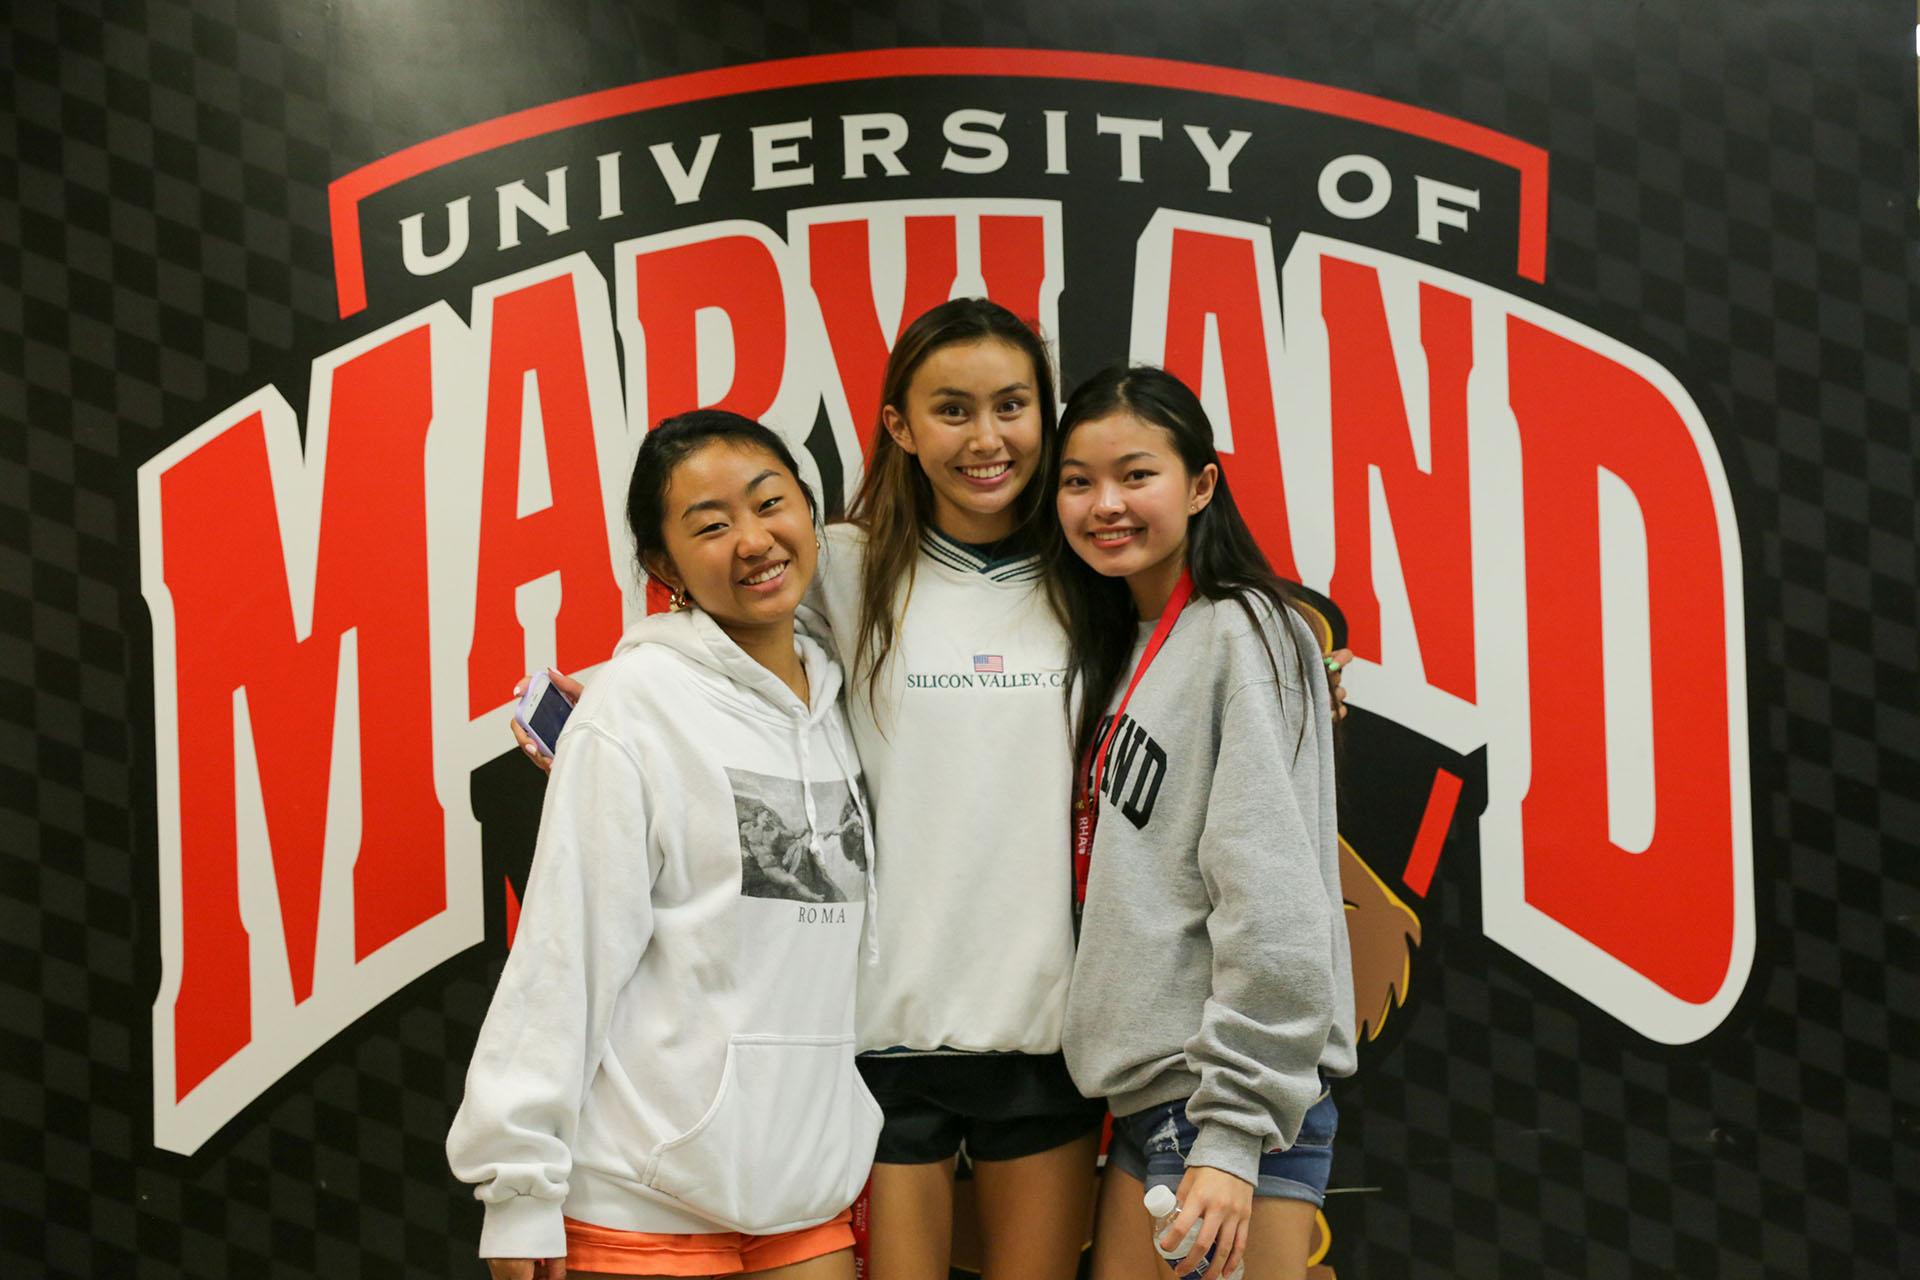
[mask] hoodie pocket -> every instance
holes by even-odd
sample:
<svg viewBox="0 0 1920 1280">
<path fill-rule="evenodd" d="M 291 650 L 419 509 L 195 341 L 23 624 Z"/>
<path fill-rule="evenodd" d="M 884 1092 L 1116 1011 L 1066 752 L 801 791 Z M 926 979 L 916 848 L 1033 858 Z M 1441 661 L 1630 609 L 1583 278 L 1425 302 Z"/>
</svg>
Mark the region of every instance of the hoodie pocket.
<svg viewBox="0 0 1920 1280">
<path fill-rule="evenodd" d="M 730 1038 L 719 1088 L 707 1112 L 691 1129 L 661 1145 L 651 1156 L 645 1182 L 722 1227 L 757 1234 L 788 1230 L 833 1216 L 852 1202 L 867 1178 L 881 1122 L 880 1112 L 855 1070 L 852 1037 L 795 1037 L 739 1034 Z"/>
</svg>

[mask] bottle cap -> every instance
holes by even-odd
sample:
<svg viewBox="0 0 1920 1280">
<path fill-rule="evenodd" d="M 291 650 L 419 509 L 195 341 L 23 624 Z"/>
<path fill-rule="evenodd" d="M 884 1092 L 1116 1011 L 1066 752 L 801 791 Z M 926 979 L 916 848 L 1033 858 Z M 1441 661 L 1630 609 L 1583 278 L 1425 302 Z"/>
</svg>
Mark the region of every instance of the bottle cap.
<svg viewBox="0 0 1920 1280">
<path fill-rule="evenodd" d="M 1144 1204 L 1150 1215 L 1156 1218 L 1163 1217 L 1177 1209 L 1178 1203 L 1174 1190 L 1164 1185 L 1154 1185 L 1145 1192 Z"/>
</svg>

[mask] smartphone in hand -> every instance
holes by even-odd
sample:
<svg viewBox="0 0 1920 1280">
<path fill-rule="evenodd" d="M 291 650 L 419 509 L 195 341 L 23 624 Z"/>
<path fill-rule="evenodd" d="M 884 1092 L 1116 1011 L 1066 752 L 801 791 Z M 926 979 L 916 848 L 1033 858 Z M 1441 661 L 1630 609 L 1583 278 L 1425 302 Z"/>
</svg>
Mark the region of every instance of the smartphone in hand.
<svg viewBox="0 0 1920 1280">
<path fill-rule="evenodd" d="M 547 672 L 543 670 L 529 676 L 513 718 L 546 756 L 552 757 L 562 728 L 573 708 L 573 703 L 552 682 Z"/>
</svg>

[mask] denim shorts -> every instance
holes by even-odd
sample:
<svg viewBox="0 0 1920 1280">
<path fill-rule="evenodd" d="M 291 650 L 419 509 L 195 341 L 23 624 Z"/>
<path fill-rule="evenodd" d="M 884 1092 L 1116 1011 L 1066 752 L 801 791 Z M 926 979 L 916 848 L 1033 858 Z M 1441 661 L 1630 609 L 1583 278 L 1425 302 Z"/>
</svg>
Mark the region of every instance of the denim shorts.
<svg viewBox="0 0 1920 1280">
<path fill-rule="evenodd" d="M 1176 1189 L 1187 1171 L 1186 1160 L 1199 1131 L 1187 1118 L 1185 1101 L 1175 1101 L 1115 1119 L 1108 1163 L 1151 1186 L 1164 1185 Z M 1267 1151 L 1260 1157 L 1255 1196 L 1297 1199 L 1323 1206 L 1332 1160 L 1332 1145 L 1337 1127 L 1337 1109 L 1330 1094 L 1324 1094 L 1305 1114 L 1296 1142 L 1284 1151 Z"/>
</svg>

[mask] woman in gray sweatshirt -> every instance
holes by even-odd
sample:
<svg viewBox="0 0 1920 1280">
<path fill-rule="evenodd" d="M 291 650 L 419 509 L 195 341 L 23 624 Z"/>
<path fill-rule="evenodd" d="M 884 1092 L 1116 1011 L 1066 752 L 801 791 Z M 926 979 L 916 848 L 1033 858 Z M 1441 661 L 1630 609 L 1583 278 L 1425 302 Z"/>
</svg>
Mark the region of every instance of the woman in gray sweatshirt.
<svg viewBox="0 0 1920 1280">
<path fill-rule="evenodd" d="M 1198 1218 L 1204 1228 L 1182 1271 L 1215 1249 L 1214 1276 L 1229 1277 L 1244 1259 L 1249 1280 L 1303 1275 L 1316 1212 L 1324 1197 L 1336 1118 L 1325 1080 L 1352 1072 L 1355 1059 L 1350 961 L 1338 871 L 1330 707 L 1314 636 L 1287 598 L 1233 501 L 1198 397 L 1161 369 L 1117 367 L 1096 375 L 1070 396 L 1061 421 L 1056 560 L 1071 644 L 1070 687 L 1080 771 L 1075 814 L 1075 874 L 1084 909 L 1065 1026 L 1066 1062 L 1083 1093 L 1107 1097 L 1116 1122 L 1096 1225 L 1094 1280 L 1163 1276 L 1142 1199 L 1146 1185 L 1175 1186 L 1182 1214 L 1162 1239 L 1171 1248 Z"/>
</svg>

